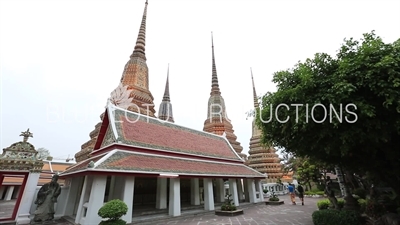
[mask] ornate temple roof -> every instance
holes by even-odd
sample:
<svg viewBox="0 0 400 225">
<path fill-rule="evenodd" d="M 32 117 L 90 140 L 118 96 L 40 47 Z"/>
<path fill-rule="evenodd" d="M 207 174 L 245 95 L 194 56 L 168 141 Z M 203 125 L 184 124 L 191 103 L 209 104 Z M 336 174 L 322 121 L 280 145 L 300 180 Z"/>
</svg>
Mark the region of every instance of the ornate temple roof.
<svg viewBox="0 0 400 225">
<path fill-rule="evenodd" d="M 3 153 L 0 157 L 0 170 L 4 170 L 27 171 L 35 171 L 33 172 L 41 171 L 43 164 L 42 160 L 38 160 L 37 157 L 38 152 L 37 152 L 32 144 L 28 142 L 28 139 L 34 135 L 27 128 L 27 131 L 21 132 L 20 136 L 23 136 L 23 141 L 17 142 L 8 147 L 3 149 Z"/>
<path fill-rule="evenodd" d="M 119 108 L 110 103 L 107 107 L 105 117 L 94 150 L 89 158 L 67 169 L 61 176 L 67 176 L 76 173 L 93 171 L 96 172 L 112 172 L 131 173 L 150 174 L 171 173 L 183 176 L 204 176 L 227 177 L 251 177 L 264 178 L 264 175 L 244 165 L 243 161 L 236 152 L 225 137 L 206 132 L 196 130 L 178 125 L 170 122 L 147 116 Z"/>
<path fill-rule="evenodd" d="M 66 175 L 86 171 L 111 172 L 119 172 L 145 174 L 175 174 L 181 176 L 204 176 L 227 177 L 254 177 L 263 178 L 263 175 L 247 167 L 243 164 L 219 162 L 209 160 L 189 159 L 182 157 L 177 157 L 165 156 L 142 153 L 120 150 L 114 150 L 100 156 L 95 157 L 77 165 L 73 166 L 61 175 Z M 91 168 L 87 166 L 90 160 L 95 164 Z"/>
</svg>

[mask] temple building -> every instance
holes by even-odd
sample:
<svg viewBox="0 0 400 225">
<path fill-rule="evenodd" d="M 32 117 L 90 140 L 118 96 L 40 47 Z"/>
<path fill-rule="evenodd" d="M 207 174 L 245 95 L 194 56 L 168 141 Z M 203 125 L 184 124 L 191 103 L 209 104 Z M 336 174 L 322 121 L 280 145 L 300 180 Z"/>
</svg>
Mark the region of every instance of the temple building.
<svg viewBox="0 0 400 225">
<path fill-rule="evenodd" d="M 124 68 L 120 82 L 121 84 L 114 92 L 113 102 L 117 103 L 125 98 L 129 98 L 132 103 L 128 109 L 128 110 L 152 117 L 155 117 L 154 103 L 153 102 L 154 99 L 149 89 L 149 74 L 146 61 L 145 50 L 146 24 L 147 7 L 147 1 L 143 15 L 139 32 L 134 50 Z M 102 123 L 100 121 L 95 127 L 95 128 L 89 135 L 91 139 L 81 146 L 81 151 L 75 154 L 75 158 L 77 162 L 87 159 L 92 151 L 95 143 L 99 134 L 100 127 Z M 129 96 L 122 96 L 119 94 L 123 88 L 129 89 Z M 103 120 L 104 113 L 100 115 L 101 121 Z"/>
<path fill-rule="evenodd" d="M 155 211 L 171 216 L 180 216 L 185 209 L 194 207 L 198 210 L 211 211 L 215 209 L 215 204 L 225 202 L 226 189 L 224 181 L 228 181 L 229 191 L 232 195 L 233 203 L 237 206 L 243 202 L 255 203 L 264 201 L 261 180 L 266 176 L 245 165 L 240 152 L 242 150 L 233 133 L 232 126 L 224 115 L 222 124 L 217 124 L 223 128 L 222 132 L 215 130 L 200 131 L 175 124 L 173 119 L 169 93 L 169 75 L 168 73 L 163 101 L 160 106 L 159 118 L 155 118 L 155 109 L 151 106 L 153 99 L 149 87 L 145 53 L 145 32 L 147 5 L 147 0 L 134 52 L 126 65 L 120 84 L 111 94 L 105 111 L 102 115 L 102 121 L 91 134 L 98 133 L 76 156 L 78 163 L 70 167 L 60 175 L 60 179 L 65 179 L 66 197 L 61 208 L 63 216 L 81 225 L 98 224 L 101 220 L 97 213 L 104 203 L 113 199 L 121 199 L 128 205 L 128 213 L 121 218 L 128 223 L 137 222 L 142 212 Z M 213 79 L 211 103 L 220 104 L 225 112 L 224 99 L 220 96 L 213 55 Z M 215 127 L 215 123 L 208 127 Z"/>
<path fill-rule="evenodd" d="M 250 167 L 260 172 L 260 173 L 267 174 L 267 178 L 262 182 L 267 183 L 275 183 L 283 177 L 282 165 L 280 163 L 280 159 L 274 147 L 270 147 L 264 146 L 261 142 L 261 138 L 262 132 L 256 124 L 256 119 L 254 115 L 252 126 L 252 136 L 250 142 L 249 156 L 246 164 Z M 253 75 L 251 70 L 252 85 L 253 87 L 254 113 L 256 116 L 256 111 L 259 107 L 258 98 L 256 92 Z"/>
<path fill-rule="evenodd" d="M 224 99 L 221 94 L 218 81 L 215 59 L 214 50 L 213 37 L 212 39 L 212 80 L 210 96 L 208 101 L 207 118 L 204 123 L 203 131 L 219 135 L 223 135 L 227 138 L 229 142 L 242 159 L 246 159 L 247 155 L 242 153 L 243 148 L 237 140 L 237 137 L 234 133 L 233 127 L 227 115 L 227 113 Z"/>
</svg>

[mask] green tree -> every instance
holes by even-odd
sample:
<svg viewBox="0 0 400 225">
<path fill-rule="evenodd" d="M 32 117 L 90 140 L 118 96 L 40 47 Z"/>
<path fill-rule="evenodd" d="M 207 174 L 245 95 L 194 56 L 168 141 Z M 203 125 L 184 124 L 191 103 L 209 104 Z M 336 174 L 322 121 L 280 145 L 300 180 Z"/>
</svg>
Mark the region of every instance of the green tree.
<svg viewBox="0 0 400 225">
<path fill-rule="evenodd" d="M 386 43 L 372 32 L 364 35 L 360 42 L 353 39 L 345 39 L 336 56 L 332 57 L 325 53 L 318 53 L 312 59 L 308 59 L 295 65 L 292 69 L 276 72 L 273 79 L 279 89 L 274 93 L 268 93 L 262 97 L 261 110 L 257 110 L 257 123 L 263 132 L 263 142 L 281 148 L 300 157 L 307 157 L 343 168 L 345 174 L 350 175 L 355 172 L 367 172 L 395 190 L 400 197 L 398 185 L 400 181 L 400 153 L 399 149 L 400 143 L 400 39 L 392 43 Z M 278 105 L 282 103 L 288 105 L 289 109 L 282 107 L 278 109 Z M 304 104 L 297 107 L 292 104 Z M 312 110 L 316 104 L 320 104 Z"/>
<path fill-rule="evenodd" d="M 40 159 L 45 159 L 50 156 L 50 151 L 48 149 L 41 147 L 42 148 L 38 148 L 37 151 L 38 151 L 37 158 Z"/>
</svg>

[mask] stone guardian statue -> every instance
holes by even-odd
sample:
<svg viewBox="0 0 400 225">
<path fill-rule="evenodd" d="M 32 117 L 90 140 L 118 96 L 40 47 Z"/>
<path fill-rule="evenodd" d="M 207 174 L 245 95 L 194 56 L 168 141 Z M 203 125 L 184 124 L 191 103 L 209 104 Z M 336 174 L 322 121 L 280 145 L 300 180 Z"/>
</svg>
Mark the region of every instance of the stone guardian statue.
<svg viewBox="0 0 400 225">
<path fill-rule="evenodd" d="M 52 178 L 51 182 L 44 184 L 40 189 L 37 195 L 37 200 L 33 203 L 37 204 L 37 207 L 35 212 L 33 221 L 36 222 L 40 222 L 49 221 L 54 219 L 55 210 L 54 209 L 54 205 L 57 201 L 57 199 L 61 192 L 61 188 L 59 184 L 57 183 L 59 175 L 55 174 Z"/>
</svg>

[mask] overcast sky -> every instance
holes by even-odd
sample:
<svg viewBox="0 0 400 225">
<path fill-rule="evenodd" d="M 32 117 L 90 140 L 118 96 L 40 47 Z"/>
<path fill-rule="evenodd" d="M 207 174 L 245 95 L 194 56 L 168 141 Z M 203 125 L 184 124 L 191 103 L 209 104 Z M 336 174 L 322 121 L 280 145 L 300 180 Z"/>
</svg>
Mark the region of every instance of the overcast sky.
<svg viewBox="0 0 400 225">
<path fill-rule="evenodd" d="M 251 119 L 246 120 L 246 114 L 253 106 L 250 66 L 252 68 L 258 94 L 276 90 L 271 80 L 274 72 L 293 67 L 299 60 L 303 61 L 318 52 L 334 54 L 346 37 L 360 38 L 362 34 L 373 30 L 387 42 L 392 42 L 400 37 L 400 0 L 374 1 L 331 1 L 213 0 L 179 0 L 149 0 L 147 19 L 146 52 L 150 81 L 150 90 L 154 97 L 157 112 L 163 95 L 168 63 L 170 64 L 170 94 L 176 123 L 192 128 L 202 130 L 207 114 L 207 103 L 211 87 L 211 32 L 213 30 L 217 71 L 222 95 L 226 102 L 227 111 L 244 152 L 248 151 L 251 134 Z M 0 0 L 1 132 L 1 148 L 7 147 L 13 143 L 22 140 L 19 133 L 29 128 L 35 137 L 29 141 L 37 148 L 44 147 L 50 150 L 52 155 L 59 158 L 73 157 L 81 148 L 81 144 L 89 140 L 89 134 L 99 121 L 109 95 L 118 85 L 125 65 L 134 48 L 142 16 L 145 0 L 102 0 L 38 1 Z"/>
</svg>

